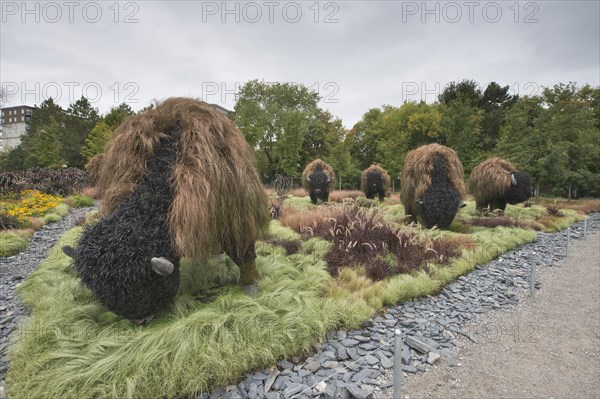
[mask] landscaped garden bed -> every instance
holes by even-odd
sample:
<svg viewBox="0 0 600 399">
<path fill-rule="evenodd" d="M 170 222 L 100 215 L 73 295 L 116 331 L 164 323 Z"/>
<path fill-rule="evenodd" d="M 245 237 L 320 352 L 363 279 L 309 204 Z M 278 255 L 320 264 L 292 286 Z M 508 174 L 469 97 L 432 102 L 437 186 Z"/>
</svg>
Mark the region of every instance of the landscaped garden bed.
<svg viewBox="0 0 600 399">
<path fill-rule="evenodd" d="M 184 261 L 182 267 L 182 285 L 174 305 L 144 326 L 118 317 L 100 305 L 74 274 L 70 260 L 57 248 L 64 244 L 74 244 L 82 228 L 75 228 L 64 236 L 45 262 L 16 290 L 32 311 L 32 317 L 21 328 L 21 338 L 11 350 L 11 366 L 7 379 L 11 398 L 62 397 L 183 397 L 235 382 L 248 371 L 273 365 L 279 360 L 304 353 L 328 333 L 341 327 L 356 328 L 387 306 L 437 293 L 450 282 L 503 253 L 536 238 L 536 230 L 554 231 L 583 218 L 578 212 L 561 209 L 559 215 L 551 215 L 544 206 L 509 206 L 503 216 L 482 217 L 477 214 L 472 203 L 462 209 L 449 231 L 429 230 L 403 225 L 404 214 L 401 206 L 359 199 L 340 204 L 312 206 L 307 197 L 291 197 L 282 201 L 279 219 L 271 222 L 270 235 L 257 244 L 257 263 L 262 275 L 259 294 L 247 297 L 234 283 L 240 272 L 228 258 L 216 256 L 195 264 Z"/>
</svg>

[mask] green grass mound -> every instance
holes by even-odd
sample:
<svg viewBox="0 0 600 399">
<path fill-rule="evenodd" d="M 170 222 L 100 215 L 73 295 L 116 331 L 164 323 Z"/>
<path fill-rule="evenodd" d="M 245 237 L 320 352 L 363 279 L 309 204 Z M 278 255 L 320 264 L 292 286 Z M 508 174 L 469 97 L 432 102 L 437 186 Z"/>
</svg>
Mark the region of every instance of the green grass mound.
<svg viewBox="0 0 600 399">
<path fill-rule="evenodd" d="M 93 206 L 95 203 L 94 199 L 82 194 L 75 194 L 65 199 L 62 201 L 75 208 L 79 208 Z"/>
<path fill-rule="evenodd" d="M 25 250 L 28 244 L 28 240 L 32 233 L 25 232 L 23 233 L 8 231 L 6 232 L 0 232 L 0 257 L 5 257 L 12 256 L 21 252 Z"/>
</svg>

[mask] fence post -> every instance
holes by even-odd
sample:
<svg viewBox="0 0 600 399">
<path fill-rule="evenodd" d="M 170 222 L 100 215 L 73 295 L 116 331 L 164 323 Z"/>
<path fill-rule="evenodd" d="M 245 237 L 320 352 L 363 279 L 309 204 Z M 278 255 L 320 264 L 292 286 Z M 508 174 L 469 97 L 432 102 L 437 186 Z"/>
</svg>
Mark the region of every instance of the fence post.
<svg viewBox="0 0 600 399">
<path fill-rule="evenodd" d="M 567 230 L 567 237 L 566 250 L 566 254 L 567 258 L 569 256 L 570 238 L 570 233 L 571 229 L 569 227 Z"/>
<path fill-rule="evenodd" d="M 394 399 L 401 399 L 401 389 L 402 383 L 401 379 L 402 375 L 402 345 L 403 345 L 401 332 L 400 329 L 395 329 L 394 358 Z"/>
<path fill-rule="evenodd" d="M 532 263 L 530 269 L 530 298 L 533 299 L 534 299 L 535 293 L 535 264 Z"/>
<path fill-rule="evenodd" d="M 587 229 L 588 219 L 587 214 L 584 220 L 584 239 L 586 238 L 587 234 Z"/>
</svg>

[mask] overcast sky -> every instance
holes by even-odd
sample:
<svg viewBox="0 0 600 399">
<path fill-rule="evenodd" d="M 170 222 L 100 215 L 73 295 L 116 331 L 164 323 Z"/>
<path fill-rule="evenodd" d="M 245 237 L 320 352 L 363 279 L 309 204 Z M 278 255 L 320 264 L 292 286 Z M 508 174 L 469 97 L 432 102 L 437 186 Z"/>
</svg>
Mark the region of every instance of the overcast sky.
<svg viewBox="0 0 600 399">
<path fill-rule="evenodd" d="M 510 86 L 513 94 L 534 94 L 546 86 L 572 81 L 600 86 L 600 1 L 459 1 L 455 2 L 387 1 L 309 1 L 291 2 L 271 1 L 243 2 L 201 1 L 63 2 L 37 2 L 1 1 L 0 78 L 6 95 L 1 105 L 38 104 L 50 95 L 65 107 L 84 93 L 102 113 L 122 102 L 128 102 L 135 111 L 155 100 L 173 96 L 192 96 L 233 110 L 236 87 L 251 79 L 300 83 L 318 90 L 322 98 L 321 106 L 342 119 L 349 129 L 370 108 L 387 104 L 398 106 L 407 100 L 432 102 L 448 82 L 471 78 L 484 87 L 491 81 Z"/>
</svg>

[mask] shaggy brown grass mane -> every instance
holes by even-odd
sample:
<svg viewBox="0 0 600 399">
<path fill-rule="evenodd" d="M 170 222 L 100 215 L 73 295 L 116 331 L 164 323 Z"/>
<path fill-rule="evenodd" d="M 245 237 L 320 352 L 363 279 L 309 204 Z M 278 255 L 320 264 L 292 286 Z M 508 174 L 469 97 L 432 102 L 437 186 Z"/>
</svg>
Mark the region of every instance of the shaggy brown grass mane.
<svg viewBox="0 0 600 399">
<path fill-rule="evenodd" d="M 100 175 L 100 171 L 101 167 L 104 157 L 104 153 L 97 154 L 89 159 L 85 166 L 85 169 L 89 176 L 92 183 L 96 184 Z"/>
<path fill-rule="evenodd" d="M 367 187 L 367 182 L 366 177 L 370 172 L 375 171 L 379 173 L 383 176 L 383 180 L 382 185 L 385 192 L 389 190 L 391 182 L 390 176 L 389 176 L 388 172 L 377 164 L 373 164 L 363 171 L 361 175 L 361 181 L 360 190 L 365 192 Z"/>
<path fill-rule="evenodd" d="M 499 197 L 503 197 L 507 190 L 511 187 L 510 174 L 516 170 L 515 166 L 509 161 L 496 157 L 492 157 L 482 162 L 474 168 L 470 175 L 468 183 L 469 193 L 473 195 L 478 201 L 487 201 Z"/>
<path fill-rule="evenodd" d="M 414 204 L 416 199 L 420 198 L 431 185 L 432 181 L 433 162 L 436 157 L 443 159 L 445 164 L 449 182 L 459 193 L 461 200 L 466 199 L 466 191 L 464 181 L 464 171 L 462 163 L 454 150 L 439 144 L 435 144 L 424 145 L 408 153 L 405 159 L 401 176 L 401 182 L 400 199 L 405 206 Z"/>
<path fill-rule="evenodd" d="M 310 190 L 310 183 L 308 180 L 308 176 L 314 173 L 316 167 L 320 166 L 324 173 L 330 177 L 330 180 L 328 186 L 330 192 L 335 189 L 335 174 L 332 167 L 328 164 L 320 159 L 315 159 L 307 165 L 302 173 L 302 186 L 308 193 Z"/>
<path fill-rule="evenodd" d="M 134 191 L 141 177 L 146 173 L 149 160 L 161 144 L 161 140 L 177 129 L 180 133 L 177 152 L 178 156 L 171 177 L 171 183 L 174 193 L 168 216 L 168 224 L 173 244 L 180 256 L 197 257 L 223 250 L 234 250 L 241 255 L 268 227 L 269 219 L 266 196 L 254 166 L 254 153 L 235 124 L 202 101 L 185 98 L 170 98 L 152 108 L 128 118 L 116 129 L 107 149 L 99 171 L 98 187 L 104 194 L 102 215 L 110 214 Z M 220 243 L 235 243 L 235 248 L 218 248 Z"/>
</svg>

